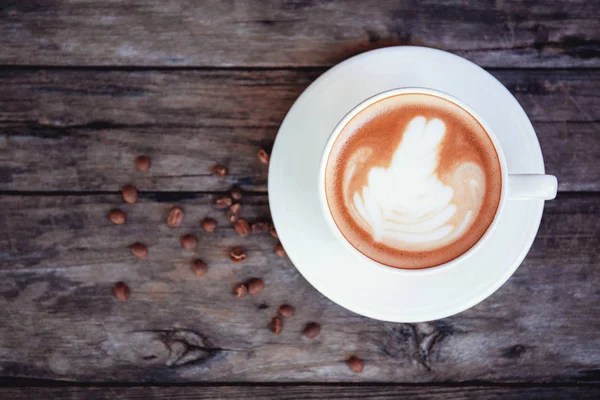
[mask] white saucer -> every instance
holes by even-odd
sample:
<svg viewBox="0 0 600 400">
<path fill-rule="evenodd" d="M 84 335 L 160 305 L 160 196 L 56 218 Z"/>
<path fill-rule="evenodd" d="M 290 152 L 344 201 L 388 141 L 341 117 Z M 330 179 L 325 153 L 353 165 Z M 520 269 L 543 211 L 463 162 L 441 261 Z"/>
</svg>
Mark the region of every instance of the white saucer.
<svg viewBox="0 0 600 400">
<path fill-rule="evenodd" d="M 544 173 L 544 164 L 538 140 L 528 117 L 511 93 L 489 73 L 463 58 L 438 50 L 416 47 L 391 47 L 361 54 L 339 64 L 318 78 L 297 100 L 281 125 L 272 153 L 269 174 L 269 197 L 271 212 L 280 239 L 294 265 L 313 286 L 331 300 L 352 311 L 376 319 L 398 322 L 417 322 L 433 320 L 453 315 L 473 306 L 492 294 L 513 274 L 529 250 L 538 230 L 543 210 L 543 200 L 508 200 L 495 230 L 481 248 L 454 268 L 408 271 L 374 267 L 346 249 L 333 235 L 323 216 L 318 195 L 318 178 L 320 159 L 329 135 L 345 114 L 362 101 L 380 92 L 399 87 L 422 87 L 436 89 L 450 94 L 470 105 L 488 124 L 497 135 L 506 157 L 509 173 Z"/>
</svg>

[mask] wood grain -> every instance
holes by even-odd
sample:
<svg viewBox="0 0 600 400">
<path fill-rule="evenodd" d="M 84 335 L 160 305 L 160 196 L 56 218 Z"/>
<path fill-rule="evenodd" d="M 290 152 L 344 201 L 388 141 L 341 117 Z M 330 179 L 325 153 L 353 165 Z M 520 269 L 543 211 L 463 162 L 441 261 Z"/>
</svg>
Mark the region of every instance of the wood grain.
<svg viewBox="0 0 600 400">
<path fill-rule="evenodd" d="M 10 69 L 0 71 L 3 94 L 0 98 L 0 190 L 27 191 L 116 191 L 125 184 L 133 183 L 144 191 L 222 191 L 237 183 L 247 190 L 266 190 L 267 168 L 258 161 L 256 154 L 261 147 L 269 149 L 275 138 L 279 124 L 299 95 L 323 70 L 283 70 L 249 71 L 240 70 L 190 71 L 44 70 Z M 594 71 L 551 71 L 493 70 L 493 74 L 514 93 L 532 120 L 543 150 L 548 172 L 558 176 L 561 191 L 587 191 L 600 189 L 600 142 L 597 137 L 600 118 L 600 76 Z M 135 156 L 146 153 L 153 160 L 149 173 L 141 173 L 134 168 Z M 229 165 L 230 175 L 224 178 L 212 176 L 211 167 L 217 162 Z"/>
<path fill-rule="evenodd" d="M 243 382 L 260 381 L 287 382 L 436 382 L 459 381 L 529 382 L 599 382 L 600 348 L 598 340 L 600 317 L 597 305 L 600 283 L 600 194 L 561 194 L 557 200 L 547 203 L 540 231 L 529 255 L 510 281 L 483 303 L 454 317 L 423 324 L 391 324 L 360 317 L 330 302 L 311 287 L 288 261 L 273 253 L 276 240 L 267 234 L 238 238 L 220 210 L 213 209 L 211 194 L 143 194 L 137 205 L 122 205 L 118 195 L 32 196 L 1 196 L 0 225 L 5 228 L 0 234 L 0 376 L 78 381 L 181 382 L 209 381 Z M 269 218 L 266 196 L 256 195 L 243 198 L 243 216 L 251 221 Z M 259 276 L 267 283 L 260 295 L 237 299 L 231 294 L 234 284 Z M 296 316 L 285 320 L 282 334 L 274 337 L 267 325 L 283 302 L 297 307 Z M 164 221 L 169 208 L 176 204 L 182 206 L 186 214 L 182 228 L 170 229 Z M 182 250 L 177 239 L 186 232 L 199 235 L 199 248 L 192 252 Z M 149 246 L 148 260 L 133 259 L 126 246 L 140 240 Z M 128 302 L 115 300 L 111 288 L 116 281 L 125 281 L 132 291 Z M 108 210 L 119 206 L 128 213 L 128 222 L 121 226 L 112 225 L 107 218 Z M 209 273 L 200 279 L 190 271 L 190 261 L 198 255 L 209 264 Z M 247 262 L 234 264 L 227 258 L 230 246 L 243 245 L 248 251 Z M 363 374 L 352 374 L 343 361 L 352 353 L 366 361 Z M 302 337 L 302 328 L 310 320 L 322 324 L 321 335 L 313 341 Z M 212 235 L 202 232 L 198 221 L 207 215 L 218 220 L 218 228 Z"/>
<path fill-rule="evenodd" d="M 329 66 L 363 51 L 391 45 L 421 45 L 448 50 L 488 67 L 600 67 L 600 12 L 595 1 L 575 0 L 567 2 L 526 0 L 487 1 L 483 2 L 433 0 L 423 4 L 416 1 L 383 1 L 339 2 L 314 0 L 258 1 L 126 0 L 41 0 L 33 2 L 10 0 L 0 5 L 0 64 L 52 65 L 225 66 Z"/>
<path fill-rule="evenodd" d="M 161 399 L 207 399 L 212 400 L 242 398 L 250 400 L 267 398 L 316 400 L 357 398 L 373 400 L 394 399 L 430 399 L 437 400 L 464 399 L 500 399 L 504 400 L 543 399 L 561 399 L 596 400 L 600 394 L 600 389 L 592 387 L 488 387 L 482 386 L 460 387 L 434 387 L 393 385 L 379 386 L 372 385 L 350 386 L 335 385 L 287 386 L 258 386 L 182 387 L 133 387 L 129 388 L 109 387 L 71 387 L 49 388 L 42 387 L 22 388 L 0 388 L 0 397 L 14 400 L 35 398 L 75 400 L 82 399 L 88 400 L 121 398 L 150 400 Z"/>
</svg>

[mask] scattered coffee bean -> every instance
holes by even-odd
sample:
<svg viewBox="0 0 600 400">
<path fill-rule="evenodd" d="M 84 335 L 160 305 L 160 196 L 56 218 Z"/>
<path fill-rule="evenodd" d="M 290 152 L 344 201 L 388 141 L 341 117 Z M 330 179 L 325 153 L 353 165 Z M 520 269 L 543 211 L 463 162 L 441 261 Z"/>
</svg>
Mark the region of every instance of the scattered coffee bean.
<svg viewBox="0 0 600 400">
<path fill-rule="evenodd" d="M 304 335 L 308 338 L 312 339 L 316 337 L 320 334 L 320 330 L 321 328 L 319 324 L 315 323 L 311 323 L 307 324 L 303 332 Z"/>
<path fill-rule="evenodd" d="M 221 195 L 223 196 L 220 196 L 215 199 L 215 203 L 216 207 L 223 209 L 224 209 L 231 206 L 232 204 L 232 199 L 231 197 L 226 195 Z"/>
<path fill-rule="evenodd" d="M 124 201 L 130 204 L 135 204 L 138 198 L 138 193 L 135 187 L 131 186 L 132 185 L 127 185 L 122 188 L 122 196 Z"/>
<path fill-rule="evenodd" d="M 257 233 L 268 232 L 270 228 L 270 224 L 266 222 L 256 222 L 252 224 L 252 231 L 253 233 Z"/>
<path fill-rule="evenodd" d="M 212 173 L 215 175 L 223 177 L 227 175 L 228 173 L 228 169 L 225 165 L 221 164 L 217 163 L 219 164 L 215 164 L 212 168 Z"/>
<path fill-rule="evenodd" d="M 241 247 L 235 247 L 231 250 L 230 254 L 231 260 L 235 262 L 240 262 L 244 261 L 247 257 L 246 250 Z"/>
<path fill-rule="evenodd" d="M 278 235 L 275 228 L 273 224 L 271 224 L 270 228 L 270 232 L 271 236 L 277 239 L 278 239 Z"/>
<path fill-rule="evenodd" d="M 235 187 L 232 187 L 230 192 L 231 196 L 235 201 L 239 201 L 242 199 L 243 195 L 242 189 L 237 186 L 233 186 Z"/>
<path fill-rule="evenodd" d="M 135 243 L 130 246 L 130 250 L 133 255 L 141 259 L 145 259 L 148 255 L 148 251 L 147 247 L 143 244 L 139 243 Z"/>
<path fill-rule="evenodd" d="M 281 332 L 283 328 L 283 321 L 278 317 L 273 317 L 270 325 L 272 331 L 275 335 L 279 335 Z"/>
<path fill-rule="evenodd" d="M 275 252 L 279 257 L 283 257 L 282 258 L 287 256 L 287 254 L 282 245 L 280 244 L 282 243 L 278 243 L 275 248 Z"/>
<path fill-rule="evenodd" d="M 227 214 L 227 218 L 228 218 L 230 222 L 235 223 L 238 219 L 241 213 L 241 206 L 239 203 L 235 203 L 229 207 Z"/>
<path fill-rule="evenodd" d="M 149 157 L 148 157 L 144 155 L 141 155 L 136 158 L 136 167 L 137 167 L 139 171 L 146 172 L 149 170 L 151 163 Z"/>
<path fill-rule="evenodd" d="M 167 218 L 167 222 L 168 226 L 175 228 L 181 226 L 182 222 L 183 222 L 184 214 L 183 209 L 179 207 L 173 207 L 169 212 Z"/>
<path fill-rule="evenodd" d="M 364 368 L 364 364 L 362 360 L 355 356 L 352 356 L 346 360 L 346 364 L 350 369 L 351 370 L 356 373 L 360 373 L 362 372 Z"/>
<path fill-rule="evenodd" d="M 217 222 L 213 219 L 209 218 L 204 218 L 201 223 L 202 227 L 206 232 L 210 233 L 214 232 L 217 226 Z"/>
<path fill-rule="evenodd" d="M 264 288 L 264 283 L 262 279 L 256 278 L 254 278 L 249 280 L 247 284 L 248 290 L 248 292 L 252 295 L 256 295 L 261 292 Z"/>
<path fill-rule="evenodd" d="M 123 211 L 118 209 L 113 209 L 115 210 L 111 210 L 109 214 L 109 218 L 111 222 L 117 225 L 121 225 L 125 223 L 126 221 L 126 215 Z"/>
<path fill-rule="evenodd" d="M 260 149 L 257 154 L 258 158 L 263 164 L 268 165 L 270 161 L 270 157 L 269 155 L 264 149 Z"/>
<path fill-rule="evenodd" d="M 234 289 L 234 295 L 238 298 L 244 297 L 247 294 L 248 290 L 245 284 L 241 283 L 239 284 L 237 284 Z"/>
<path fill-rule="evenodd" d="M 115 297 L 119 300 L 123 301 L 127 301 L 129 297 L 130 292 L 128 287 L 126 283 L 122 282 L 117 282 L 114 287 L 113 292 Z"/>
<path fill-rule="evenodd" d="M 241 218 L 235 222 L 234 229 L 236 233 L 240 236 L 245 237 L 249 235 L 251 230 L 250 226 L 247 220 Z"/>
<path fill-rule="evenodd" d="M 182 247 L 187 250 L 191 250 L 195 248 L 197 245 L 197 237 L 194 235 L 190 234 L 186 234 L 186 235 L 181 236 L 180 240 L 181 244 Z"/>
<path fill-rule="evenodd" d="M 295 313 L 295 308 L 292 306 L 285 304 L 283 305 L 281 305 L 278 311 L 281 316 L 285 318 L 289 318 L 293 316 Z"/>
<path fill-rule="evenodd" d="M 208 269 L 207 265 L 204 261 L 200 259 L 197 259 L 193 261 L 192 265 L 192 269 L 196 276 L 203 276 L 207 273 L 207 269 Z"/>
</svg>

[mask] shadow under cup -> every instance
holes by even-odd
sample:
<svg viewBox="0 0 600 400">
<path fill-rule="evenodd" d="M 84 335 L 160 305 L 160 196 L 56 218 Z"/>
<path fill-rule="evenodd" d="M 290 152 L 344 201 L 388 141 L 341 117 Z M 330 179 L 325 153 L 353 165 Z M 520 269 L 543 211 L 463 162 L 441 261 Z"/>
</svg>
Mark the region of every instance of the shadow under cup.
<svg viewBox="0 0 600 400">
<path fill-rule="evenodd" d="M 365 100 L 348 113 L 336 126 L 327 143 L 321 161 L 319 189 L 324 214 L 333 233 L 350 251 L 376 265 L 407 270 L 422 270 L 454 264 L 478 249 L 495 226 L 506 196 L 506 163 L 497 138 L 470 107 L 449 95 L 435 90 L 419 88 L 404 88 L 387 91 Z"/>
</svg>

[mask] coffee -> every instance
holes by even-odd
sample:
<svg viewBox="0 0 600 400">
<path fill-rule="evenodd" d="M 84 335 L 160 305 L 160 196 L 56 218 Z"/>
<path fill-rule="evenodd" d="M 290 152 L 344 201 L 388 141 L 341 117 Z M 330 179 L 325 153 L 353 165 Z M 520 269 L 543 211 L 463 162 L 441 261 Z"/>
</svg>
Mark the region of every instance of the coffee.
<svg viewBox="0 0 600 400">
<path fill-rule="evenodd" d="M 500 201 L 502 186 L 501 166 L 493 143 L 484 128 L 470 113 L 455 103 L 434 95 L 418 93 L 391 95 L 368 106 L 352 118 L 343 128 L 333 144 L 325 169 L 325 192 L 328 206 L 335 223 L 348 242 L 364 255 L 380 263 L 393 267 L 407 269 L 418 269 L 436 266 L 457 258 L 478 242 L 493 221 Z"/>
</svg>

